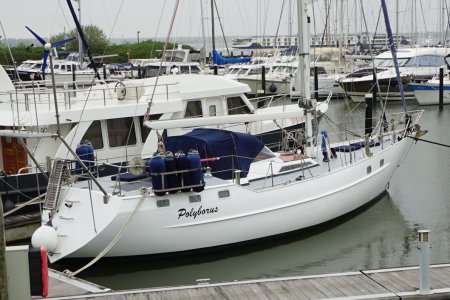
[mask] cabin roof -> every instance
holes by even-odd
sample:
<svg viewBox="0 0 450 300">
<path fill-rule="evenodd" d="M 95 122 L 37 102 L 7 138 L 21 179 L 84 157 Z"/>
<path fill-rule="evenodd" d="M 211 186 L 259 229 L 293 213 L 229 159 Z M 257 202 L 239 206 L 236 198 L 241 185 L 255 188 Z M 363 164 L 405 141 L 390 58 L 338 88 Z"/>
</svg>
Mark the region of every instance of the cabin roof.
<svg viewBox="0 0 450 300">
<path fill-rule="evenodd" d="M 445 56 L 450 53 L 450 48 L 427 47 L 426 47 L 421 47 L 423 48 L 401 48 L 397 50 L 397 58 L 408 58 L 417 56 L 422 55 L 432 55 Z M 386 51 L 375 57 L 378 58 L 392 58 L 392 56 L 390 51 Z"/>
</svg>

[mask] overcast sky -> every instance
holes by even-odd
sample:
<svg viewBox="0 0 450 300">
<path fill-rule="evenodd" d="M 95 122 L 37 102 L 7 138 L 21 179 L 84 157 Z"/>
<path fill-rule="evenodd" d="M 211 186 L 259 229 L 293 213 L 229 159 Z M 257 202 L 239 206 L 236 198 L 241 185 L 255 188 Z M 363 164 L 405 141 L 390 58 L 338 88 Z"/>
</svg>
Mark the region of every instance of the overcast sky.
<svg viewBox="0 0 450 300">
<path fill-rule="evenodd" d="M 166 37 L 177 0 L 81 0 L 81 23 L 86 24 L 94 24 L 100 27 L 108 37 L 117 38 L 137 38 L 138 30 L 141 39 L 160 37 Z M 289 18 L 288 10 L 289 2 L 295 7 L 295 0 L 216 0 L 225 35 L 231 36 L 275 35 L 282 9 L 282 4 L 286 3 L 280 24 L 280 34 L 288 34 Z M 31 38 L 24 26 L 29 26 L 41 35 L 46 37 L 72 29 L 74 25 L 66 0 L 15 0 L 6 5 L 2 5 L 0 12 L 0 19 L 8 38 Z M 417 2 L 417 27 L 419 32 L 429 31 L 438 31 L 441 27 L 439 23 L 439 7 L 444 0 L 399 0 L 399 26 L 403 32 L 410 33 L 411 23 L 411 9 L 413 1 Z M 201 17 L 201 0 L 180 0 L 173 28 L 172 36 L 202 36 Z M 364 28 L 361 21 L 360 6 L 360 0 L 342 0 L 344 4 L 344 14 L 342 19 L 334 11 L 334 4 L 330 14 L 329 24 L 330 32 L 334 32 L 337 20 L 344 19 L 344 32 L 354 32 L 356 26 L 358 31 Z M 371 0 L 361 0 L 364 4 L 364 11 L 371 31 L 375 30 L 381 1 Z M 312 32 L 323 33 L 325 14 L 325 0 L 316 0 L 314 4 L 314 15 L 312 27 Z M 205 17 L 206 35 L 210 36 L 210 0 L 203 0 L 203 5 Z M 389 5 L 390 17 L 394 33 L 396 32 L 395 25 L 396 0 L 386 0 Z M 381 33 L 386 32 L 382 18 L 377 31 Z M 220 35 L 220 23 L 216 22 L 216 35 Z M 75 8 L 78 9 L 78 2 L 72 2 Z M 341 3 L 341 0 L 333 0 L 332 3 Z M 296 22 L 293 26 L 293 32 L 296 33 Z M 359 4 L 355 10 L 355 3 Z M 295 8 L 292 13 L 295 17 Z"/>
</svg>

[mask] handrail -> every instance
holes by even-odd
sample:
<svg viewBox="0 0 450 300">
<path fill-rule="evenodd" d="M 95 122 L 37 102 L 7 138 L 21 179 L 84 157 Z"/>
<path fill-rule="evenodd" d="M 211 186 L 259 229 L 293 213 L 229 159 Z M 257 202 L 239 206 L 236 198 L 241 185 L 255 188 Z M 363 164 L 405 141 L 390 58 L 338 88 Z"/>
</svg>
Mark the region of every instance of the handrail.
<svg viewBox="0 0 450 300">
<path fill-rule="evenodd" d="M 28 167 L 23 167 L 18 170 L 17 174 L 21 174 L 23 170 L 24 171 L 27 170 L 31 170 L 35 168 L 37 168 L 37 170 L 39 170 L 41 169 L 34 166 L 26 166 Z M 45 164 L 41 164 L 41 168 L 43 166 L 45 166 Z M 45 171 L 45 168 L 44 169 Z"/>
<path fill-rule="evenodd" d="M 68 104 L 70 108 L 71 102 L 80 101 L 85 101 L 87 97 L 82 93 L 89 94 L 89 101 L 94 101 L 99 100 L 104 101 L 108 99 L 115 100 L 115 97 L 109 97 L 106 95 L 116 95 L 116 88 L 111 85 L 107 85 L 101 88 L 85 89 L 74 89 L 70 88 L 64 89 L 59 89 L 55 92 L 59 95 L 58 102 Z M 4 96 L 9 96 L 7 101 L 4 98 L 3 102 L 23 103 L 28 106 L 31 101 L 35 100 L 37 104 L 46 104 L 54 101 L 53 92 L 51 89 L 43 89 L 35 87 L 24 89 L 21 88 L 9 91 L 0 92 L 0 96 Z M 140 85 L 124 86 L 125 89 L 152 88 L 157 87 L 162 89 L 157 93 L 154 95 L 164 95 L 167 100 L 170 94 L 176 94 L 178 91 L 171 91 L 170 87 L 176 86 L 180 83 L 177 80 L 177 82 L 152 85 Z M 137 92 L 131 100 L 140 100 L 140 96 Z M 78 94 L 84 95 L 79 98 Z M 146 101 L 148 100 L 143 98 L 142 100 Z M 25 110 L 30 110 L 29 107 Z"/>
</svg>

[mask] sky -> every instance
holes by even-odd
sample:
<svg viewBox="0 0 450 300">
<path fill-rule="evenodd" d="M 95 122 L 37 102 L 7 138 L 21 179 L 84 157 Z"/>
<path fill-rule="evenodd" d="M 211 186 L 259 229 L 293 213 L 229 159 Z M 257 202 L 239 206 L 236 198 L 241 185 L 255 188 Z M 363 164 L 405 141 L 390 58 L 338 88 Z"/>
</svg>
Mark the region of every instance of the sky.
<svg viewBox="0 0 450 300">
<path fill-rule="evenodd" d="M 163 39 L 168 36 L 172 15 L 176 12 L 171 37 L 188 36 L 202 36 L 202 8 L 203 6 L 205 29 L 207 37 L 211 35 L 210 0 L 180 0 L 176 11 L 176 0 L 81 0 L 81 23 L 98 25 L 109 38 L 128 38 L 153 39 L 157 37 Z M 288 7 L 290 2 L 293 7 L 292 13 L 295 17 L 295 0 L 215 0 L 225 36 L 276 35 L 278 24 L 280 34 L 288 34 L 290 22 L 295 34 L 297 23 L 289 21 Z M 4 33 L 0 31 L 0 35 L 10 38 L 33 38 L 24 26 L 28 26 L 42 36 L 47 37 L 70 30 L 74 25 L 66 0 L 14 0 L 0 9 L 0 21 L 3 25 Z M 370 31 L 375 31 L 381 1 L 369 0 L 327 0 L 333 3 L 328 23 L 330 32 L 335 32 L 342 25 L 337 25 L 342 19 L 344 32 L 351 32 L 365 30 L 360 13 L 360 1 L 363 1 L 364 11 Z M 399 32 L 409 33 L 411 29 L 411 9 L 413 1 L 417 2 L 417 32 L 437 31 L 442 27 L 439 21 L 440 6 L 445 0 L 399 0 Z M 322 33 L 325 22 L 325 0 L 316 0 L 311 8 L 313 16 L 312 33 Z M 395 23 L 396 0 L 386 0 L 394 33 L 396 32 Z M 342 15 L 335 12 L 336 3 L 342 2 L 345 10 Z M 216 37 L 221 35 L 221 26 L 216 18 L 215 27 Z M 382 18 L 376 32 L 386 33 Z M 72 0 L 73 5 L 77 10 L 79 2 Z M 283 10 L 281 21 L 280 16 Z"/>
</svg>

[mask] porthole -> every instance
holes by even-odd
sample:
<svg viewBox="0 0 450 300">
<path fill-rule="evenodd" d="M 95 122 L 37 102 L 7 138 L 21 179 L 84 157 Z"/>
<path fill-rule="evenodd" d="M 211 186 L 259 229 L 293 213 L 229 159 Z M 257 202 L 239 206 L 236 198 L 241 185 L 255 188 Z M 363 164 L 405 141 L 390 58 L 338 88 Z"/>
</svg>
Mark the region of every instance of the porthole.
<svg viewBox="0 0 450 300">
<path fill-rule="evenodd" d="M 384 164 L 384 159 L 381 159 L 380 162 L 380 166 L 381 168 Z"/>
<path fill-rule="evenodd" d="M 157 207 L 161 208 L 162 207 L 166 207 L 170 206 L 170 200 L 166 199 L 161 199 L 163 200 L 157 200 L 156 205 L 157 203 Z"/>
<path fill-rule="evenodd" d="M 370 174 L 372 170 L 371 166 L 368 166 L 367 169 L 367 174 Z"/>
<path fill-rule="evenodd" d="M 189 202 L 192 203 L 201 202 L 201 196 L 199 195 L 190 195 L 189 198 Z"/>
<path fill-rule="evenodd" d="M 223 191 L 219 191 L 218 194 L 219 198 L 226 198 L 230 197 L 230 193 L 229 190 L 221 190 Z"/>
</svg>

